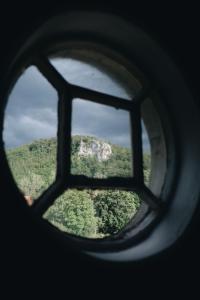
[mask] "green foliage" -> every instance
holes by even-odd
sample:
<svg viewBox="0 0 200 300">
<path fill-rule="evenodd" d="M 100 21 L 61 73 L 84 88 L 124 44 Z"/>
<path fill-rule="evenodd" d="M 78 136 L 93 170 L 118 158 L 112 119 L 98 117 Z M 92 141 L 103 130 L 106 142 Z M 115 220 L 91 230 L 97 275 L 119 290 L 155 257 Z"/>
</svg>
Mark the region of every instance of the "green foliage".
<svg viewBox="0 0 200 300">
<path fill-rule="evenodd" d="M 129 222 L 136 212 L 140 204 L 138 196 L 130 192 L 116 191 L 107 191 L 89 190 L 85 191 L 69 190 L 57 199 L 54 204 L 49 208 L 44 217 L 50 222 L 60 229 L 69 233 L 86 237 L 101 237 L 118 232 Z M 57 154 L 57 142 L 55 138 L 50 139 L 44 139 L 7 151 L 7 158 L 14 178 L 17 184 L 24 194 L 30 196 L 35 199 L 52 184 L 55 179 L 56 162 Z M 78 156 L 81 138 L 85 143 L 89 143 L 95 138 L 86 136 L 84 137 L 78 136 L 74 136 L 72 140 L 71 151 L 71 174 L 79 174 L 95 178 L 105 178 L 114 176 L 127 177 L 132 176 L 132 168 L 131 153 L 130 149 L 125 148 L 115 145 L 111 145 L 112 149 L 112 155 L 107 161 L 99 161 L 95 156 L 82 157 Z M 148 184 L 150 173 L 150 155 L 144 154 L 144 171 L 145 183 Z"/>
<path fill-rule="evenodd" d="M 27 175 L 29 175 L 21 178 L 18 183 L 19 188 L 23 191 L 25 195 L 30 195 L 34 198 L 37 198 L 40 194 L 41 190 L 43 190 L 45 186 L 45 183 L 41 175 L 39 175 L 32 173 L 29 171 Z"/>
<path fill-rule="evenodd" d="M 99 231 L 106 234 L 114 234 L 121 230 L 125 225 L 129 222 L 136 212 L 140 202 L 139 198 L 137 195 L 130 192 L 118 191 L 101 191 L 95 196 L 94 204 L 97 216 L 99 221 L 98 223 Z"/>
<path fill-rule="evenodd" d="M 62 230 L 66 231 L 66 232 L 80 236 L 87 237 L 92 237 L 96 235 L 97 227 L 97 220 L 95 217 L 95 213 L 94 209 L 93 202 L 86 191 L 70 190 L 66 192 L 56 200 L 53 206 L 51 206 L 45 214 L 45 218 L 49 221 L 58 226 L 62 225 Z"/>
<path fill-rule="evenodd" d="M 56 139 L 52 138 L 53 139 L 47 139 L 36 141 L 28 145 L 24 145 L 11 150 L 7 150 L 7 158 L 14 178 L 19 187 L 25 195 L 30 195 L 34 199 L 38 198 L 39 195 L 51 184 L 52 184 L 55 178 L 56 162 L 56 150 L 57 144 Z"/>
</svg>

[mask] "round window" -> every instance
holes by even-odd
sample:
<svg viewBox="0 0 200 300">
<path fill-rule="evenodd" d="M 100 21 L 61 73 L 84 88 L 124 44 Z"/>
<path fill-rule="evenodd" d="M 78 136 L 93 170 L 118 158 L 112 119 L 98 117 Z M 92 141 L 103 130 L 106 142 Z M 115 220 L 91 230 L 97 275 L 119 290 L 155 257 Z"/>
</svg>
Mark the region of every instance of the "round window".
<svg viewBox="0 0 200 300">
<path fill-rule="evenodd" d="M 183 232 L 191 217 L 198 200 L 198 191 L 189 204 L 184 189 L 184 172 L 190 169 L 194 171 L 196 164 L 192 164 L 188 155 L 192 147 L 199 148 L 198 144 L 185 144 L 184 133 L 192 140 L 190 132 L 200 124 L 194 101 L 181 75 L 171 60 L 155 42 L 141 30 L 115 16 L 99 13 L 73 12 L 52 19 L 39 29 L 27 42 L 14 59 L 8 72 L 4 96 L 5 102 L 4 126 L 3 137 L 5 146 L 4 150 L 13 183 L 17 185 L 22 199 L 38 222 L 47 230 L 71 246 L 79 249 L 89 255 L 108 260 L 137 260 L 157 253 L 173 244 Z M 184 132 L 184 114 L 178 114 L 181 102 L 182 108 L 191 103 L 186 115 L 194 121 L 187 126 L 188 131 Z M 104 30 L 109 25 L 110 31 Z M 184 207 L 188 213 L 183 212 Z"/>
</svg>

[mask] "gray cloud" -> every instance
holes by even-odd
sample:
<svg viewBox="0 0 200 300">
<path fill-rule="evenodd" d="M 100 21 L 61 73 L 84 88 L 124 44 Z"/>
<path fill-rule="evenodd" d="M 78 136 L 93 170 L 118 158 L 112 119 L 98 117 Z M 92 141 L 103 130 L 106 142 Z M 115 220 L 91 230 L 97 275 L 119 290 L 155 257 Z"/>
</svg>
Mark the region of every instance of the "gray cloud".
<svg viewBox="0 0 200 300">
<path fill-rule="evenodd" d="M 57 127 L 57 104 L 58 102 L 57 93 L 53 88 L 35 67 L 31 67 L 25 71 L 24 75 L 20 77 L 10 95 L 5 114 L 4 133 L 4 141 L 6 147 L 15 147 L 32 141 L 41 138 L 48 138 L 56 135 Z"/>
<path fill-rule="evenodd" d="M 19 78 L 10 96 L 6 111 L 4 127 L 4 139 L 6 147 L 15 147 L 32 141 L 41 138 L 55 137 L 57 130 L 57 93 L 53 88 L 35 67 L 31 67 L 25 71 L 24 75 Z M 122 110 L 117 110 L 111 107 L 106 106 L 78 99 L 75 99 L 73 103 L 73 113 L 72 134 L 91 135 L 108 140 L 113 143 L 125 146 L 130 146 L 130 128 L 129 113 Z M 130 94 L 115 80 L 93 66 L 70 59 L 66 60 L 57 60 L 53 63 L 66 79 L 76 84 L 129 99 L 131 98 Z M 143 136 L 144 148 L 148 149 L 148 138 L 144 131 Z"/>
<path fill-rule="evenodd" d="M 125 111 L 121 110 L 117 110 L 113 108 L 107 106 L 94 103 L 88 101 L 78 100 L 74 100 L 73 109 L 73 115 L 72 122 L 73 134 L 80 134 L 96 136 L 96 137 L 104 139 L 116 144 L 120 144 L 126 146 L 130 146 L 130 132 L 129 113 Z"/>
</svg>

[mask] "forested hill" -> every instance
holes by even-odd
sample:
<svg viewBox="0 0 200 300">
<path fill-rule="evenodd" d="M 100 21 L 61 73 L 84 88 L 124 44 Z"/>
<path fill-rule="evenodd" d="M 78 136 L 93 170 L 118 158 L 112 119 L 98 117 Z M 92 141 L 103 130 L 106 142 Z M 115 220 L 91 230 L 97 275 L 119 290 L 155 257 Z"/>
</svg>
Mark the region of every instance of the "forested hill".
<svg viewBox="0 0 200 300">
<path fill-rule="evenodd" d="M 7 156 L 12 172 L 17 183 L 20 188 L 26 195 L 31 195 L 34 199 L 53 182 L 55 178 L 56 160 L 56 154 L 57 142 L 55 138 L 43 139 L 35 141 L 30 144 L 24 145 L 7 151 Z M 87 136 L 72 136 L 71 161 L 71 174 L 79 174 L 97 178 L 104 178 L 112 176 L 118 176 L 127 177 L 132 175 L 131 165 L 131 150 L 127 148 L 111 144 L 111 143 Z M 144 169 L 148 171 L 150 167 L 149 164 L 150 162 L 149 155 L 145 155 L 144 164 Z"/>
<path fill-rule="evenodd" d="M 140 205 L 140 201 L 139 196 L 131 192 L 113 190 L 93 191 L 88 189 L 83 191 L 69 189 L 65 193 L 58 197 L 54 203 L 45 213 L 43 217 L 59 229 L 68 233 L 89 238 L 101 238 L 118 232 L 134 217 Z M 7 156 L 12 173 L 16 182 L 22 193 L 30 199 L 31 203 L 36 199 L 52 184 L 55 179 L 57 142 L 55 138 L 39 140 L 26 145 L 21 146 L 11 150 L 7 150 Z M 97 178 L 105 178 L 111 176 L 131 176 L 131 150 L 92 137 L 84 136 L 75 136 L 72 138 L 71 159 L 71 170 L 72 174 L 80 174 Z M 150 157 L 147 153 L 144 157 L 144 171 L 146 183 L 148 182 L 150 167 Z"/>
</svg>

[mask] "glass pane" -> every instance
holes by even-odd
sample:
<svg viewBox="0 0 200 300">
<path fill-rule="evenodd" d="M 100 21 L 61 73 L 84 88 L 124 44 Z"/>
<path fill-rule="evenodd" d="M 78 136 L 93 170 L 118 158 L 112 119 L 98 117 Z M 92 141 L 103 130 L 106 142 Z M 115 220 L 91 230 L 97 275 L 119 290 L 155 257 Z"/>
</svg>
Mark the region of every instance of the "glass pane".
<svg viewBox="0 0 200 300">
<path fill-rule="evenodd" d="M 151 148 L 150 143 L 149 136 L 146 129 L 144 122 L 142 120 L 142 135 L 143 153 L 143 166 L 144 178 L 144 182 L 146 186 L 149 186 L 151 173 Z"/>
<path fill-rule="evenodd" d="M 57 126 L 57 93 L 53 88 L 35 67 L 31 66 L 19 77 L 9 97 L 5 113 L 5 119 L 3 135 L 8 162 L 16 183 L 24 195 L 28 205 L 31 205 L 36 198 L 54 181 L 55 177 L 56 164 Z"/>
<path fill-rule="evenodd" d="M 116 190 L 94 190 L 96 191 L 88 190 L 81 191 L 79 190 L 72 189 L 67 191 L 57 199 L 51 207 L 45 213 L 43 217 L 56 227 L 62 231 L 71 234 L 88 238 L 103 238 L 120 232 L 132 219 L 134 217 L 140 206 L 140 199 L 135 193 Z"/>
<path fill-rule="evenodd" d="M 92 50 L 82 49 L 72 49 L 74 50 L 69 50 L 54 57 L 50 58 L 52 64 L 68 82 L 77 85 L 94 90 L 116 96 L 131 100 L 138 91 L 141 86 L 138 80 L 130 73 L 126 67 L 102 54 L 96 52 Z"/>
<path fill-rule="evenodd" d="M 79 99 L 75 99 L 73 102 L 72 127 L 72 138 L 71 173 L 75 175 L 83 175 L 94 178 L 104 178 L 117 176 L 118 177 L 131 177 L 133 172 L 132 171 L 131 136 L 130 131 L 130 119 L 128 111 L 119 110 L 103 105 Z"/>
</svg>

